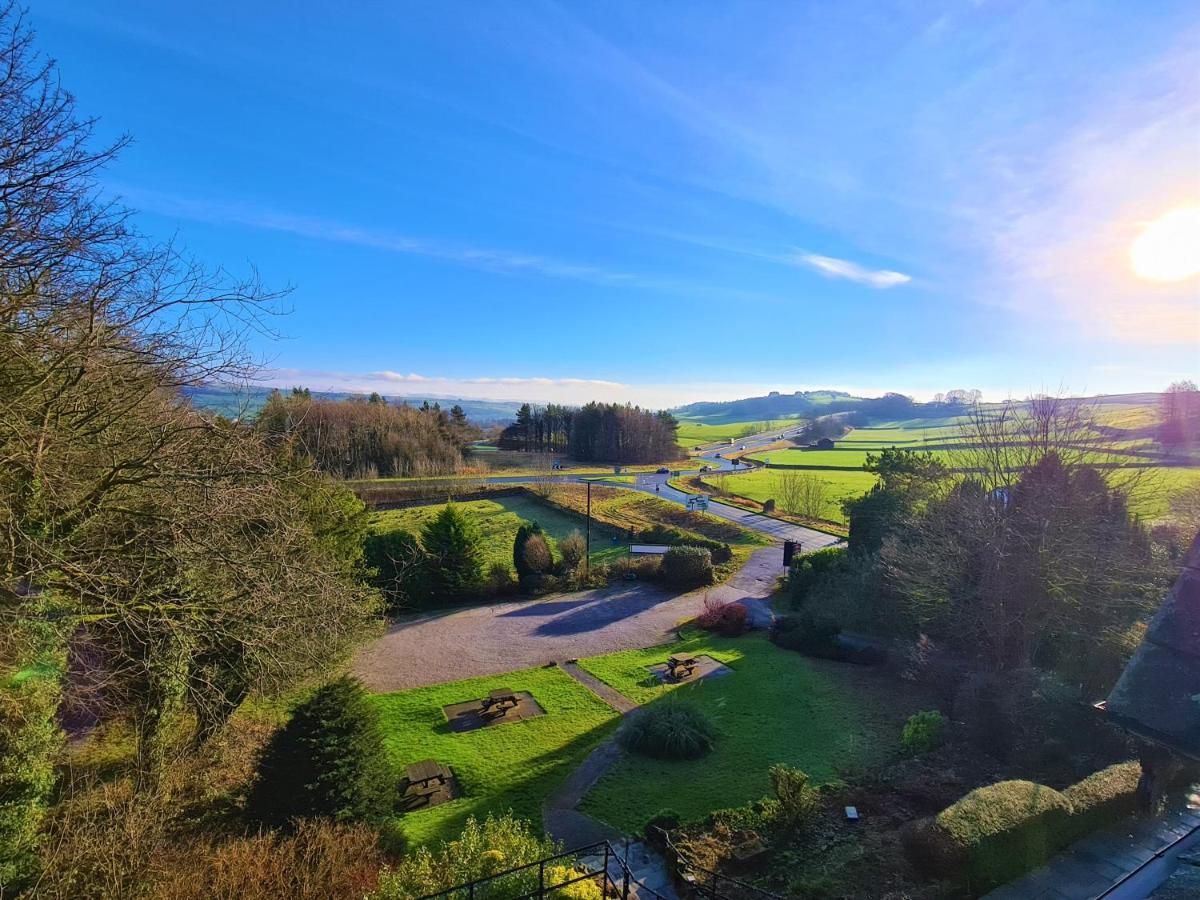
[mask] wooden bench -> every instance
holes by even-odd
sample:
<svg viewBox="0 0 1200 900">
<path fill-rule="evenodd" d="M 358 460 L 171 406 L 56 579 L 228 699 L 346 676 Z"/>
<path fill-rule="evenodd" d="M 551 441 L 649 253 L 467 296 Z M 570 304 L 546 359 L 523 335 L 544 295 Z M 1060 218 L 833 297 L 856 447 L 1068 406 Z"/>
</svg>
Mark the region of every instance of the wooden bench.
<svg viewBox="0 0 1200 900">
<path fill-rule="evenodd" d="M 691 676 L 698 664 L 697 658 L 693 657 L 677 657 L 673 656 L 668 658 L 667 665 L 667 676 L 673 680 L 680 680 Z"/>
<path fill-rule="evenodd" d="M 507 688 L 501 688 L 489 692 L 488 696 L 482 700 L 483 711 L 490 715 L 503 716 L 508 710 L 517 706 L 519 701 L 514 691 Z"/>
</svg>

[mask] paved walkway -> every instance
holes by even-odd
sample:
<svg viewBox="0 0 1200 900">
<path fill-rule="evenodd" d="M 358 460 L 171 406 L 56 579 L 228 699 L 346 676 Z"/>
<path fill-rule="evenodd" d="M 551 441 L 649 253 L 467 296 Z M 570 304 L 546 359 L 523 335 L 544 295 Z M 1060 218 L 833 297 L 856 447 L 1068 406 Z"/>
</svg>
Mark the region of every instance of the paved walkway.
<svg viewBox="0 0 1200 900">
<path fill-rule="evenodd" d="M 673 640 L 677 625 L 702 611 L 706 596 L 743 602 L 751 609 L 751 621 L 766 622 L 771 614 L 765 601 L 783 572 L 781 547 L 771 545 L 755 552 L 745 566 L 724 584 L 676 596 L 655 585 L 638 582 L 619 584 L 596 590 L 552 596 L 536 600 L 494 604 L 416 616 L 396 621 L 385 635 L 365 647 L 356 657 L 350 671 L 372 690 L 386 692 L 551 664 L 566 660 L 652 646 Z"/>
<path fill-rule="evenodd" d="M 1178 854 L 1200 842 L 1200 809 L 1191 799 L 1177 803 L 1163 816 L 1149 820 L 1131 820 L 1118 827 L 1092 835 L 1078 842 L 1037 870 L 986 895 L 985 900 L 1108 900 L 1144 900 L 1169 873 Z"/>
<path fill-rule="evenodd" d="M 559 668 L 586 687 L 603 700 L 613 709 L 624 714 L 636 709 L 638 705 L 624 695 L 582 668 L 575 662 L 560 662 Z"/>
</svg>

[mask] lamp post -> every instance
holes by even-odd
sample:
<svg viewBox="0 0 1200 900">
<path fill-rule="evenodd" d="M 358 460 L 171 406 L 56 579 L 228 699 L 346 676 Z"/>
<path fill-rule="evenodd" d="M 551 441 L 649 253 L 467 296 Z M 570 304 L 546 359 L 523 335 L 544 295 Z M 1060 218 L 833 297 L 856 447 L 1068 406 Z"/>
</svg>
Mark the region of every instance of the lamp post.
<svg viewBox="0 0 1200 900">
<path fill-rule="evenodd" d="M 590 576 L 590 543 L 591 521 L 591 490 L 592 484 L 590 480 L 586 484 L 586 528 L 585 551 L 585 576 Z"/>
</svg>

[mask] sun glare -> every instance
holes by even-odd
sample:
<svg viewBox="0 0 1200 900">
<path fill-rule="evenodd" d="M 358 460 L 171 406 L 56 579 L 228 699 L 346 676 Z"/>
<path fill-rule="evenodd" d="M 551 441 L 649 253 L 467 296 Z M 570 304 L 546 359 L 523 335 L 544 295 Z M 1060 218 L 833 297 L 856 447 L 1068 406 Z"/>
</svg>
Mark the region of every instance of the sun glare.
<svg viewBox="0 0 1200 900">
<path fill-rule="evenodd" d="M 1188 206 L 1171 210 L 1148 224 L 1129 249 L 1133 272 L 1142 279 L 1163 282 L 1178 282 L 1200 273 L 1200 206 Z"/>
</svg>

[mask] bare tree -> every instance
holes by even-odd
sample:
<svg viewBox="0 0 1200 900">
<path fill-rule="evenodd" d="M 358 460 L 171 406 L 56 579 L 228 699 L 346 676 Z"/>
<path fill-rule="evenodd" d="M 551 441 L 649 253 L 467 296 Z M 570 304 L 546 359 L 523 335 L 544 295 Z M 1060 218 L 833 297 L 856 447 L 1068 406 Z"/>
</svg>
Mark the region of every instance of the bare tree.
<svg viewBox="0 0 1200 900">
<path fill-rule="evenodd" d="M 776 481 L 776 489 L 780 503 L 785 510 L 799 516 L 812 519 L 820 519 L 825 518 L 830 500 L 829 485 L 818 476 L 810 472 L 787 470 L 779 472 Z"/>
</svg>

